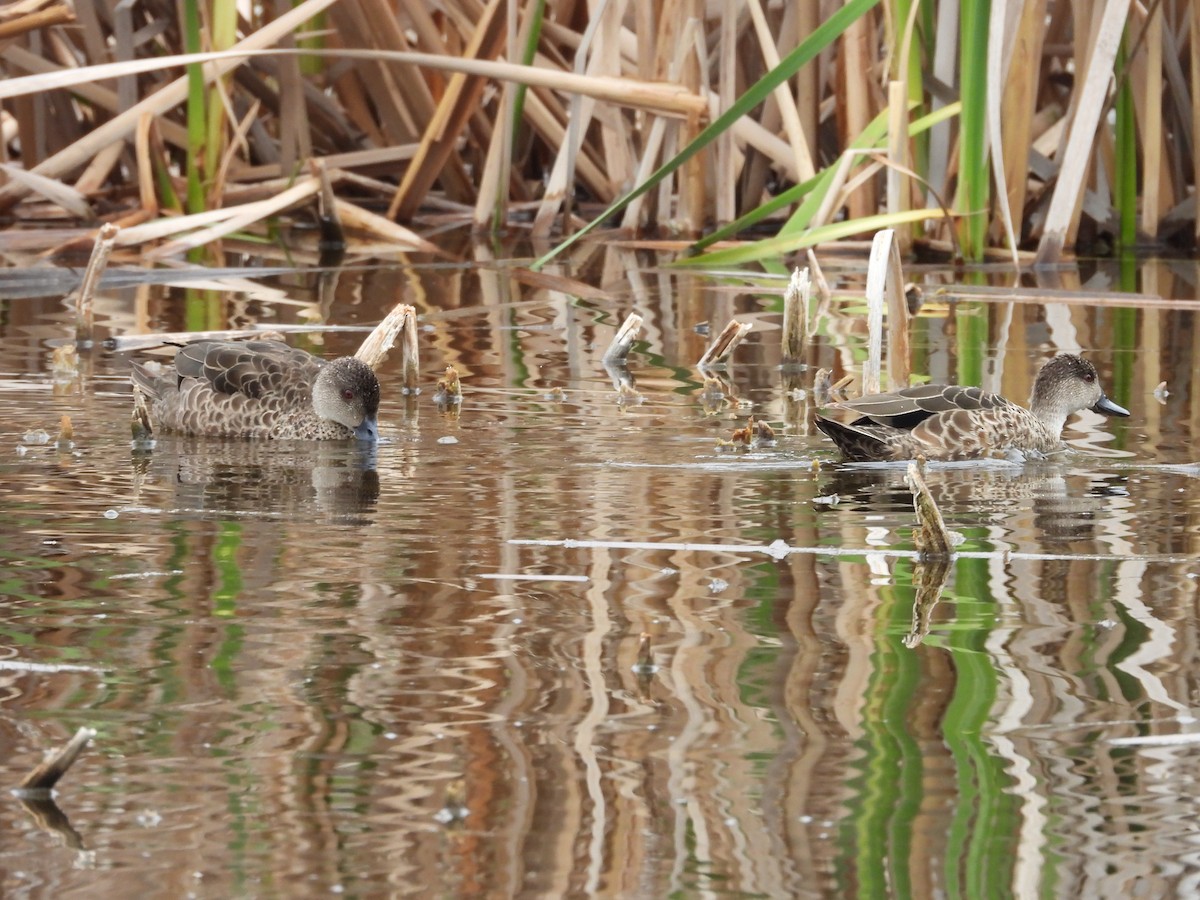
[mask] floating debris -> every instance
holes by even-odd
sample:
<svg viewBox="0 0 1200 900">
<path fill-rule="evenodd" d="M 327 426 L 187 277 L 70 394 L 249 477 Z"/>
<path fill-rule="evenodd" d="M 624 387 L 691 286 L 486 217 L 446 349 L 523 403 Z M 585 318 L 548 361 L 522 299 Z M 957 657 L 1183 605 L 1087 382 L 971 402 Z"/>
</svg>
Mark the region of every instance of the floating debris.
<svg viewBox="0 0 1200 900">
<path fill-rule="evenodd" d="M 632 346 L 640 334 L 643 323 L 643 317 L 635 313 L 630 313 L 617 332 L 605 353 L 603 357 L 604 363 L 624 362 Z"/>
<path fill-rule="evenodd" d="M 120 228 L 112 223 L 105 223 L 99 230 L 82 282 L 75 296 L 76 318 L 76 345 L 89 348 L 94 342 L 94 302 L 95 294 Z"/>
<path fill-rule="evenodd" d="M 43 445 L 49 443 L 50 439 L 49 433 L 43 429 L 31 429 L 23 434 L 23 443 L 30 445 Z"/>
<path fill-rule="evenodd" d="M 434 396 L 434 402 L 441 409 L 459 405 L 462 401 L 462 390 L 458 372 L 453 366 L 447 365 L 444 374 L 444 378 L 438 381 Z"/>
<path fill-rule="evenodd" d="M 701 369 L 725 363 L 729 358 L 736 347 L 752 327 L 752 323 L 743 323 L 732 319 L 707 349 L 699 361 L 698 365 Z"/>
<path fill-rule="evenodd" d="M 69 343 L 58 346 L 53 350 L 51 360 L 51 374 L 56 382 L 63 383 L 72 381 L 79 377 L 79 355 L 75 344 Z"/>
<path fill-rule="evenodd" d="M 658 666 L 654 663 L 651 636 L 649 632 L 644 631 L 640 634 L 637 660 L 631 670 L 638 675 L 651 675 L 658 671 Z"/>
<path fill-rule="evenodd" d="M 718 441 L 718 448 L 723 447 L 741 449 L 752 447 L 775 445 L 775 436 L 773 428 L 766 421 L 756 420 L 752 415 L 744 426 L 733 431 L 730 441 Z"/>
<path fill-rule="evenodd" d="M 836 493 L 832 494 L 819 496 L 813 498 L 811 502 L 817 505 L 826 505 L 831 507 L 836 506 L 840 503 L 840 495 Z"/>
<path fill-rule="evenodd" d="M 97 734 L 94 728 L 80 727 L 70 741 L 60 749 L 48 753 L 42 763 L 33 769 L 18 785 L 17 792 L 39 792 L 51 790 L 73 764 L 81 752 Z"/>
<path fill-rule="evenodd" d="M 567 395 L 564 389 L 560 386 L 554 386 L 543 395 L 543 399 L 551 402 L 562 403 L 567 399 Z"/>
<path fill-rule="evenodd" d="M 808 313 L 811 291 L 811 284 L 808 270 L 797 268 L 793 272 L 783 298 L 784 302 L 782 338 L 782 352 L 784 365 L 794 367 L 801 365 L 801 358 L 808 341 L 809 329 Z"/>
<path fill-rule="evenodd" d="M 469 815 L 469 809 L 465 801 L 465 781 L 461 779 L 456 779 L 447 786 L 442 807 L 434 815 L 434 819 L 440 824 L 450 827 L 461 826 Z"/>
<path fill-rule="evenodd" d="M 639 405 L 645 402 L 645 398 L 636 389 L 632 380 L 628 381 L 622 381 L 617 389 L 617 406 L 623 409 L 632 406 Z"/>
<path fill-rule="evenodd" d="M 72 421 L 69 416 L 65 414 L 61 416 L 60 425 L 60 432 L 56 444 L 56 448 L 60 450 L 68 450 L 74 447 L 74 433 Z"/>
<path fill-rule="evenodd" d="M 1164 381 L 1158 384 L 1154 390 L 1153 393 L 1154 398 L 1161 404 L 1165 404 L 1166 399 L 1171 395 L 1167 388 L 1167 383 Z"/>
</svg>

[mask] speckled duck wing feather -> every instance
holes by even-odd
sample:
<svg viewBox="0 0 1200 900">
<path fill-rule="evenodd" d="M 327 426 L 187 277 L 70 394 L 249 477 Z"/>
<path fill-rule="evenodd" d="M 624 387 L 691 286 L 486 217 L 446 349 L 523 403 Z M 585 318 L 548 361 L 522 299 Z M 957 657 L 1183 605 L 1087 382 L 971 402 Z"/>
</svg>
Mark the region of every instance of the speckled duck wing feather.
<svg viewBox="0 0 1200 900">
<path fill-rule="evenodd" d="M 861 416 L 854 424 L 875 424 L 901 429 L 910 429 L 932 416 L 957 410 L 979 410 L 1005 408 L 1015 406 L 1010 401 L 996 394 L 974 387 L 964 387 L 956 385 L 926 384 L 890 393 L 871 395 L 844 402 L 839 406 Z"/>
<path fill-rule="evenodd" d="M 239 394 L 251 399 L 293 393 L 306 398 L 322 362 L 308 353 L 277 342 L 267 341 L 234 342 L 202 341 L 183 346 L 175 357 L 175 367 L 180 379 L 193 378 L 206 383 L 218 394 L 233 395 Z"/>
</svg>

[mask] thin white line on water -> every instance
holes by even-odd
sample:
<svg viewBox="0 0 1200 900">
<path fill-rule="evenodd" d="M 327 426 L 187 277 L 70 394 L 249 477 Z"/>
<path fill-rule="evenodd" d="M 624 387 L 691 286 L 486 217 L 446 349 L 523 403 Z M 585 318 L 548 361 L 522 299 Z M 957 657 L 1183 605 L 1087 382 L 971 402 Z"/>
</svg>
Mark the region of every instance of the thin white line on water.
<svg viewBox="0 0 1200 900">
<path fill-rule="evenodd" d="M 712 544 L 684 542 L 651 542 L 562 539 L 510 539 L 508 543 L 516 545 L 574 548 L 656 550 L 720 553 L 760 553 L 779 559 L 795 554 L 835 556 L 919 558 L 920 554 L 915 550 L 875 548 L 815 547 L 810 546 L 792 547 L 781 540 L 765 545 Z M 1034 561 L 1109 561 L 1121 563 L 1136 561 L 1159 563 L 1190 563 L 1199 561 L 1200 557 L 1159 554 L 1118 556 L 1100 553 L 1060 554 L 1004 550 L 1000 551 L 959 551 L 951 554 L 951 559 L 1027 560 Z"/>
</svg>

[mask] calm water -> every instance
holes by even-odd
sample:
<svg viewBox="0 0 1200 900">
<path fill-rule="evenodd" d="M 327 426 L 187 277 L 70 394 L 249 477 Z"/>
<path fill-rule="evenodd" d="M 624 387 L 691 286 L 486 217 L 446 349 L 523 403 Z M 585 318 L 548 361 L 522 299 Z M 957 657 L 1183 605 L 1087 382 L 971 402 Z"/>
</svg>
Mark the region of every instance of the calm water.
<svg viewBox="0 0 1200 900">
<path fill-rule="evenodd" d="M 126 357 L 102 349 L 83 357 L 77 379 L 51 374 L 51 350 L 73 333 L 61 301 L 0 278 L 0 544 L 0 783 L 10 785 L 82 725 L 99 736 L 58 787 L 59 821 L 0 793 L 0 894 L 5 897 L 602 896 L 1185 896 L 1200 890 L 1200 699 L 1200 470 L 1195 265 L 1147 266 L 1137 289 L 1188 302 L 1146 309 L 1087 303 L 932 302 L 913 326 L 914 371 L 942 380 L 964 378 L 1024 400 L 1039 362 L 1056 351 L 1084 349 L 1130 420 L 1076 416 L 1066 434 L 1076 452 L 1051 462 L 933 466 L 927 478 L 963 554 L 942 574 L 912 561 L 912 504 L 899 466 L 839 467 L 827 441 L 811 432 L 811 395 L 785 391 L 778 367 L 777 280 L 753 284 L 645 269 L 646 261 L 609 247 L 580 262 L 574 274 L 611 295 L 582 301 L 493 267 L 380 267 L 321 274 L 245 272 L 211 293 L 178 283 L 109 289 L 97 307 L 103 333 L 325 323 L 364 330 L 291 334 L 291 341 L 327 355 L 353 351 L 366 330 L 402 299 L 422 311 L 423 394 L 400 397 L 397 358 L 382 371 L 384 441 L 372 456 L 352 447 L 162 439 L 149 454 L 130 449 Z M 725 400 L 706 399 L 693 365 L 707 341 L 694 326 L 737 316 L 756 322 L 729 372 Z M 836 298 L 822 314 L 810 363 L 857 373 L 866 332 L 858 303 Z M 647 318 L 630 366 L 638 396 L 619 396 L 599 357 L 629 310 Z M 776 425 L 777 445 L 739 454 L 715 448 L 751 411 Z M 438 412 L 431 389 L 447 363 L 461 372 L 467 400 L 456 414 Z M 74 422 L 74 447 L 55 447 L 61 415 Z M 831 273 L 846 288 L 861 283 L 860 273 Z M 1113 288 L 1097 273 L 1088 289 Z"/>
</svg>

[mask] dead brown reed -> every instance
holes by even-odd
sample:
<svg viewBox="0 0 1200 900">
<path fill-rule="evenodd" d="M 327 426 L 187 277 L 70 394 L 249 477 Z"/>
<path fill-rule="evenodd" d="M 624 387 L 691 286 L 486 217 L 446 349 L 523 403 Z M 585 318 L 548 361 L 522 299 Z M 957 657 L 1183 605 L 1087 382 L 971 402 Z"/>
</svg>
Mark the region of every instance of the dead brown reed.
<svg viewBox="0 0 1200 900">
<path fill-rule="evenodd" d="M 307 213 L 315 204 L 312 161 L 325 164 L 345 227 L 401 248 L 429 251 L 411 227 L 431 205 L 452 203 L 474 227 L 526 228 L 539 237 L 572 230 L 663 168 L 696 136 L 808 40 L 829 40 L 811 60 L 767 90 L 717 138 L 624 208 L 620 228 L 640 236 L 662 231 L 693 235 L 746 215 L 800 182 L 819 181 L 763 216 L 798 232 L 840 220 L 935 207 L 965 179 L 988 179 L 992 189 L 986 232 L 992 246 L 1020 245 L 1048 263 L 1075 244 L 1117 233 L 1117 220 L 1133 215 L 1138 240 L 1190 242 L 1200 234 L 1194 192 L 1200 168 L 1200 19 L 1184 0 L 1149 3 L 1037 0 L 989 21 L 987 79 L 980 96 L 951 96 L 966 64 L 956 29 L 942 26 L 958 4 L 933 2 L 924 28 L 889 4 L 857 0 L 854 22 L 828 39 L 821 33 L 837 4 L 712 3 L 688 16 L 653 16 L 640 6 L 601 5 L 594 19 L 567 0 L 548 0 L 538 18 L 535 5 L 446 0 L 437 14 L 418 0 L 304 0 L 277 16 L 269 3 L 216 34 L 233 7 L 225 0 L 205 2 L 198 45 L 230 50 L 189 56 L 174 0 L 76 5 L 42 0 L 9 4 L 0 11 L 0 209 L 10 227 L 45 221 L 127 225 L 120 246 L 153 241 L 150 259 L 192 252 L 275 216 Z M 922 117 L 955 99 L 987 109 L 991 171 L 962 171 L 954 150 L 964 139 L 957 114 L 920 126 Z M 948 242 L 959 207 L 948 217 L 895 221 L 902 254 L 913 239 Z M 1135 102 L 1136 134 L 1123 146 L 1111 116 L 1116 90 L 1127 85 Z M 1119 172 L 1140 184 L 1137 210 L 1122 209 L 1114 187 Z M 202 65 L 206 90 L 189 94 L 187 65 Z M 203 147 L 189 140 L 188 119 L 205 122 Z M 200 191 L 189 193 L 187 172 L 199 164 Z M 864 141 L 878 120 L 883 138 Z"/>
</svg>

